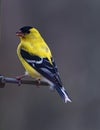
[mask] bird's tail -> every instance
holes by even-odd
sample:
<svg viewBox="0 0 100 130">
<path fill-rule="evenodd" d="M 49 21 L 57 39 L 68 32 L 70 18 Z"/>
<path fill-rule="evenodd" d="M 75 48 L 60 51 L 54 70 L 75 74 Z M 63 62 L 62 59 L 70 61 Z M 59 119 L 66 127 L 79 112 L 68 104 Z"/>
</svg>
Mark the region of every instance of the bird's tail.
<svg viewBox="0 0 100 130">
<path fill-rule="evenodd" d="M 54 86 L 54 87 L 57 91 L 61 97 L 64 101 L 65 103 L 70 102 L 72 102 L 70 98 L 69 98 L 67 93 L 64 87 Z"/>
</svg>

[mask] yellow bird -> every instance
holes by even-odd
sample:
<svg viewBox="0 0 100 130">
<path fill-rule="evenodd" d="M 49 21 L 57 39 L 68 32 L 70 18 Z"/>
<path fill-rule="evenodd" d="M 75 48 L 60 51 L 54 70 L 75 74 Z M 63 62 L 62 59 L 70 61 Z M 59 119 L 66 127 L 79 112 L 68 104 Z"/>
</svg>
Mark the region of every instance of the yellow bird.
<svg viewBox="0 0 100 130">
<path fill-rule="evenodd" d="M 67 103 L 67 101 L 71 102 L 65 89 L 62 84 L 57 67 L 55 63 L 54 58 L 53 58 L 50 50 L 48 46 L 38 31 L 38 30 L 32 27 L 28 26 L 25 26 L 21 28 L 16 34 L 20 38 L 20 42 L 17 48 L 17 53 L 20 60 L 26 71 L 24 75 L 24 76 L 28 75 L 34 78 L 42 80 L 43 79 L 45 79 L 49 82 L 52 89 L 56 89 L 59 94 L 65 103 Z"/>
</svg>

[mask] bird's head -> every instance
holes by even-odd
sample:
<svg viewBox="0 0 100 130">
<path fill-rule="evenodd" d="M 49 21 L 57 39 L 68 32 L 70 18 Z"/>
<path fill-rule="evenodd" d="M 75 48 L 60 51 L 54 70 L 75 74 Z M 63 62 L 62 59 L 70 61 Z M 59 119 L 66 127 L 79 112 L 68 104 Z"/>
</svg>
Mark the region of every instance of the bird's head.
<svg viewBox="0 0 100 130">
<path fill-rule="evenodd" d="M 16 35 L 20 37 L 21 39 L 32 38 L 33 38 L 39 35 L 39 32 L 37 31 L 38 30 L 30 26 L 25 26 L 21 28 L 20 29 L 17 33 L 16 31 Z"/>
</svg>

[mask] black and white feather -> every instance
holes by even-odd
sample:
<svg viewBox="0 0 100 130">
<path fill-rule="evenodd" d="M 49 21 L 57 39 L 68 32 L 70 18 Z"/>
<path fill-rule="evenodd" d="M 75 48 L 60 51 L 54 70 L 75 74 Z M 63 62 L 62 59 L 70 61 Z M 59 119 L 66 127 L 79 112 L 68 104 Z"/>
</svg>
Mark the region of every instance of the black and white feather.
<svg viewBox="0 0 100 130">
<path fill-rule="evenodd" d="M 36 55 L 30 54 L 26 51 L 22 49 L 21 48 L 20 53 L 21 55 L 25 61 L 39 73 L 48 80 L 53 83 L 54 86 L 53 86 L 57 91 L 64 101 L 67 102 L 67 101 L 71 102 L 71 101 L 68 97 L 68 95 L 63 86 L 61 81 L 57 67 L 53 58 L 51 56 L 52 65 L 49 61 L 48 58 L 42 58 Z"/>
</svg>

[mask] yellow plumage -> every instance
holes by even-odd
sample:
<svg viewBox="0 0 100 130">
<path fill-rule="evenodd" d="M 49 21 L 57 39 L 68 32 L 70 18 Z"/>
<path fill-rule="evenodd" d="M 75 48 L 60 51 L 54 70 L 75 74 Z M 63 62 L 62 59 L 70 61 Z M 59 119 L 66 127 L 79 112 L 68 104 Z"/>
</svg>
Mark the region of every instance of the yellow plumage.
<svg viewBox="0 0 100 130">
<path fill-rule="evenodd" d="M 17 49 L 17 53 L 19 58 L 25 69 L 28 74 L 29 75 L 34 78 L 38 78 L 41 79 L 42 77 L 49 81 L 50 85 L 52 85 L 52 88 L 57 90 L 57 91 L 61 97 L 64 101 L 66 103 L 67 101 L 71 102 L 71 101 L 68 96 L 66 91 L 62 84 L 58 71 L 57 67 L 55 63 L 50 50 L 48 46 L 41 36 L 39 32 L 35 28 L 28 26 L 24 26 L 26 27 L 21 28 L 19 32 L 16 33 L 16 35 L 20 37 L 20 42 Z"/>
<path fill-rule="evenodd" d="M 51 64 L 52 64 L 51 59 L 52 56 L 49 48 L 43 39 L 38 31 L 34 28 L 33 28 L 31 29 L 30 30 L 30 34 L 28 34 L 26 33 L 24 37 L 20 37 L 20 42 L 17 49 L 17 53 L 19 58 L 25 69 L 29 74 L 31 76 L 34 78 L 40 78 L 41 76 L 38 72 L 25 61 L 25 58 L 24 60 L 20 53 L 20 49 L 23 49 L 29 53 L 35 55 L 37 55 L 42 58 L 45 57 L 47 57 Z"/>
</svg>

